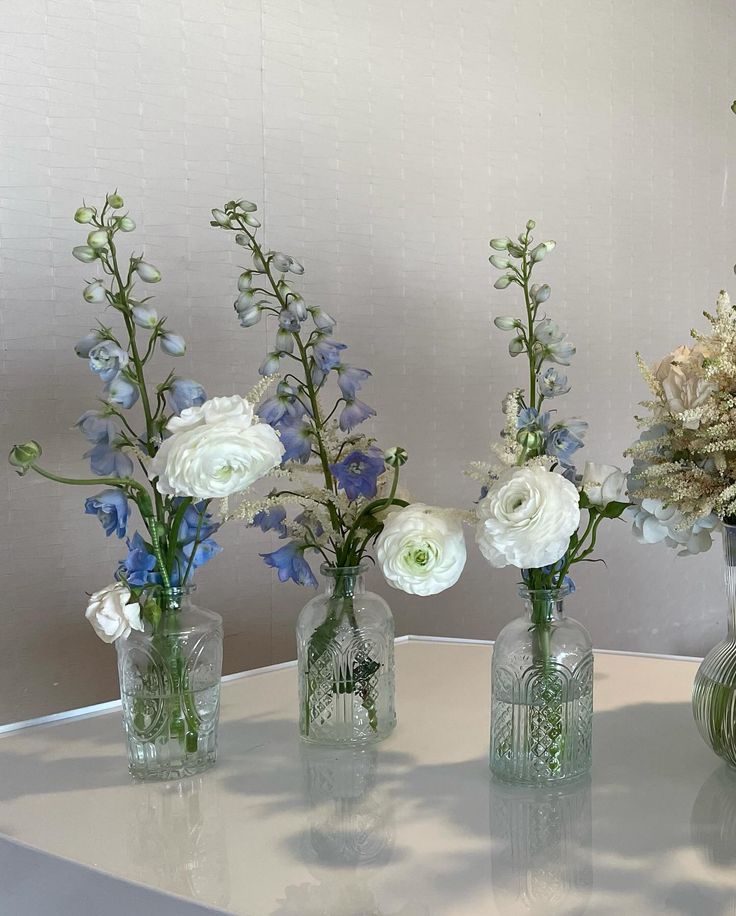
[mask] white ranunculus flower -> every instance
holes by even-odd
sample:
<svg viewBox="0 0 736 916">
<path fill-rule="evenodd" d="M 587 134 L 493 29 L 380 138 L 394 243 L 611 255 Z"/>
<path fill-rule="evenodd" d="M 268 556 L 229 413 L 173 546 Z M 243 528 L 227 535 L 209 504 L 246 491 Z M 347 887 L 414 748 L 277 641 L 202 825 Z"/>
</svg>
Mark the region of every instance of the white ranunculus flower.
<svg viewBox="0 0 736 916">
<path fill-rule="evenodd" d="M 584 468 L 582 479 L 582 489 L 591 504 L 600 507 L 604 507 L 612 502 L 625 502 L 627 498 L 627 478 L 625 472 L 616 466 L 587 462 Z"/>
<path fill-rule="evenodd" d="M 426 596 L 439 593 L 457 583 L 466 561 L 466 551 L 462 523 L 452 511 L 415 503 L 389 513 L 377 542 L 378 563 L 385 578 L 391 586 L 411 594 Z"/>
<path fill-rule="evenodd" d="M 149 478 L 158 478 L 157 489 L 164 495 L 187 496 L 199 499 L 220 498 L 245 490 L 281 462 L 284 450 L 278 435 L 271 427 L 258 421 L 250 402 L 238 396 L 211 399 L 199 406 L 185 409 L 180 416 L 171 418 L 167 426 L 171 436 L 163 442 L 150 464 Z"/>
<path fill-rule="evenodd" d="M 516 467 L 502 475 L 479 503 L 477 512 L 479 520 L 476 530 L 476 540 L 483 555 L 493 567 L 504 567 L 510 564 L 519 568 L 538 568 L 555 563 L 565 554 L 572 534 L 577 530 L 580 520 L 579 496 L 576 487 L 561 475 L 539 466 Z"/>
<path fill-rule="evenodd" d="M 653 367 L 654 376 L 661 382 L 666 403 L 672 414 L 676 414 L 702 407 L 715 390 L 715 386 L 703 376 L 702 361 L 707 354 L 699 344 L 692 348 L 685 346 L 679 347 Z M 697 429 L 700 424 L 700 418 L 696 416 L 687 420 L 684 424 L 685 428 Z"/>
<path fill-rule="evenodd" d="M 140 615 L 141 611 L 138 603 L 129 603 L 131 595 L 130 591 L 121 583 L 115 583 L 91 595 L 85 615 L 91 624 L 97 635 L 103 642 L 111 643 L 120 638 L 127 638 L 132 629 L 143 631 L 143 626 Z"/>
</svg>

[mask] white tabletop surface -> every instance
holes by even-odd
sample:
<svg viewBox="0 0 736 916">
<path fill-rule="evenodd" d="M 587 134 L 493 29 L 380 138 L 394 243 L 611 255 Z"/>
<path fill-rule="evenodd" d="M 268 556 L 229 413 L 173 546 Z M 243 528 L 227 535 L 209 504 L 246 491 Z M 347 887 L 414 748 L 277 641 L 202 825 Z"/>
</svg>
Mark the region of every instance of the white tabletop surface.
<svg viewBox="0 0 736 916">
<path fill-rule="evenodd" d="M 119 710 L 0 735 L 0 832 L 11 839 L 117 877 L 243 916 L 441 916 L 619 914 L 736 914 L 736 779 L 701 742 L 691 717 L 690 698 L 695 662 L 603 653 L 596 658 L 594 760 L 591 779 L 561 792 L 510 789 L 492 780 L 487 769 L 490 646 L 414 639 L 396 646 L 398 730 L 375 750 L 356 752 L 301 747 L 295 731 L 296 680 L 294 667 L 282 667 L 231 680 L 223 686 L 220 759 L 215 769 L 201 777 L 172 784 L 133 784 L 127 776 Z"/>
</svg>

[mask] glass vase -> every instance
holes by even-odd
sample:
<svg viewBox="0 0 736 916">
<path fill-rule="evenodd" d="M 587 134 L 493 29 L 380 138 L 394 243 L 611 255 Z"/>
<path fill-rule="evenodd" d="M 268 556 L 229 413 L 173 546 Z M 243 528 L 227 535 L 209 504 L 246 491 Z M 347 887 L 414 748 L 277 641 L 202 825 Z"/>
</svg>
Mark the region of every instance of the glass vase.
<svg viewBox="0 0 736 916">
<path fill-rule="evenodd" d="M 366 745 L 382 740 L 394 729 L 396 721 L 394 697 L 394 624 L 390 608 L 380 596 L 365 590 L 363 578 L 366 566 L 332 567 L 323 564 L 321 569 L 326 581 L 326 591 L 311 600 L 300 613 L 297 624 L 297 639 L 300 723 L 300 734 L 305 741 L 329 745 Z"/>
<path fill-rule="evenodd" d="M 219 615 L 194 605 L 189 598 L 193 587 L 162 589 L 150 599 L 157 603 L 161 612 L 155 628 L 146 620 L 144 632 L 133 630 L 127 638 L 116 640 L 124 728 L 126 734 L 130 774 L 139 780 L 172 780 L 200 773 L 212 766 L 216 760 L 223 636 L 222 620 Z"/>
<path fill-rule="evenodd" d="M 492 695 L 490 767 L 494 774 L 505 781 L 529 785 L 552 784 L 578 777 L 588 772 L 591 765 L 593 693 L 593 656 L 590 636 L 582 625 L 564 614 L 564 601 L 569 593 L 568 588 L 532 591 L 522 586 L 520 593 L 525 605 L 525 615 L 511 622 L 503 629 L 494 646 L 492 660 Z"/>
<path fill-rule="evenodd" d="M 714 752 L 732 767 L 736 768 L 736 526 L 723 524 L 723 542 L 725 566 L 724 578 L 728 612 L 727 636 L 707 653 L 699 668 L 695 679 L 692 704 L 694 717 L 701 735 Z"/>
</svg>

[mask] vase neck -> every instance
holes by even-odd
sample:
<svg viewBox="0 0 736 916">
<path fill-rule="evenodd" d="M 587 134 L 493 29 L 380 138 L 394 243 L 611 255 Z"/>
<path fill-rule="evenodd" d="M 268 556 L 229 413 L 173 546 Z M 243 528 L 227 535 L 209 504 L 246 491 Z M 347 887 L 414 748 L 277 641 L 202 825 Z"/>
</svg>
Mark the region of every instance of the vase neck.
<svg viewBox="0 0 736 916">
<path fill-rule="evenodd" d="M 724 580 L 728 611 L 728 630 L 729 636 L 736 636 L 736 526 L 723 524 L 724 572 Z"/>
<path fill-rule="evenodd" d="M 194 590 L 194 586 L 189 585 L 184 587 L 159 588 L 156 596 L 163 613 L 169 613 L 176 612 L 189 603 L 191 594 Z"/>
<path fill-rule="evenodd" d="M 325 589 L 327 595 L 343 598 L 353 597 L 365 593 L 364 574 L 366 568 L 365 564 L 357 566 L 345 567 L 333 567 L 323 563 L 321 571 L 325 578 Z"/>
<path fill-rule="evenodd" d="M 529 590 L 524 585 L 518 591 L 524 602 L 526 614 L 532 623 L 538 623 L 544 621 L 550 622 L 560 620 L 565 616 L 564 609 L 564 600 L 569 593 L 569 588 Z"/>
</svg>

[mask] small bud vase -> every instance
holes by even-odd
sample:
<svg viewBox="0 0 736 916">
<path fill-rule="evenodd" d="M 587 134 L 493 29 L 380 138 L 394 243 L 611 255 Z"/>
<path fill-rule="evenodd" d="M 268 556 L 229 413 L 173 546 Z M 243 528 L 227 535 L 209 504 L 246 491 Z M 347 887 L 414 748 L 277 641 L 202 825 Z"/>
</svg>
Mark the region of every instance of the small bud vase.
<svg viewBox="0 0 736 916">
<path fill-rule="evenodd" d="M 723 544 L 725 565 L 724 578 L 728 612 L 727 636 L 707 653 L 699 668 L 695 679 L 692 704 L 694 717 L 703 740 L 709 745 L 714 752 L 732 767 L 736 768 L 736 525 L 723 524 Z"/>
<path fill-rule="evenodd" d="M 126 733 L 130 774 L 140 780 L 172 780 L 201 773 L 211 767 L 216 761 L 223 637 L 222 617 L 191 603 L 191 586 L 185 589 L 162 589 L 148 599 L 158 604 L 155 627 L 147 619 L 143 633 L 133 629 L 128 638 L 116 640 L 124 728 Z"/>
<path fill-rule="evenodd" d="M 396 723 L 394 696 L 394 624 L 390 608 L 380 596 L 365 590 L 364 581 L 365 566 L 335 567 L 324 565 L 320 568 L 326 580 L 326 591 L 311 600 L 300 613 L 297 625 L 298 672 L 300 713 L 300 734 L 305 741 L 329 745 L 367 745 L 382 740 L 392 731 Z"/>
<path fill-rule="evenodd" d="M 590 636 L 581 624 L 564 615 L 564 603 L 570 589 L 532 590 L 522 587 L 520 593 L 526 608 L 525 615 L 511 622 L 502 631 L 493 648 L 490 768 L 501 780 L 528 785 L 550 785 L 581 776 L 589 771 L 591 764 L 593 689 L 593 656 Z"/>
</svg>

